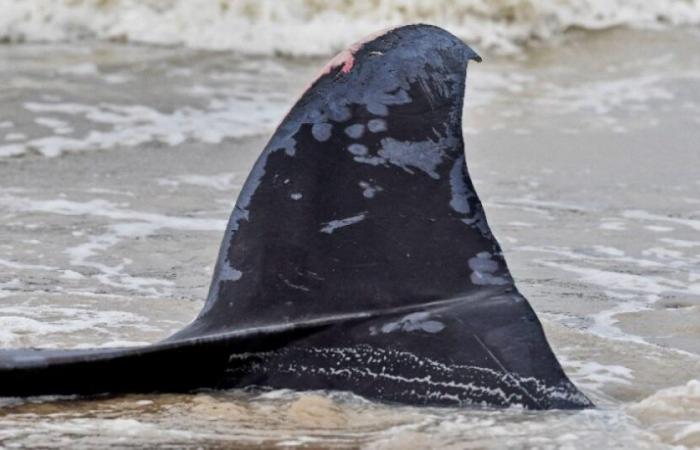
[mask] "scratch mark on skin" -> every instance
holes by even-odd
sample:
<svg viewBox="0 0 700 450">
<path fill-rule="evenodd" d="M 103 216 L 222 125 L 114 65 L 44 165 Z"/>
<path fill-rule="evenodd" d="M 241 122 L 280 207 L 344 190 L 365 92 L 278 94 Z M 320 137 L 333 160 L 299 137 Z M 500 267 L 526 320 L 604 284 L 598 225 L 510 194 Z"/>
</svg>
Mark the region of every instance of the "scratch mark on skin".
<svg viewBox="0 0 700 450">
<path fill-rule="evenodd" d="M 525 389 L 521 384 L 517 383 L 517 377 L 514 376 L 511 371 L 506 368 L 502 363 L 491 351 L 484 343 L 476 334 L 472 334 L 473 337 L 499 367 L 507 377 L 511 378 L 516 381 L 515 386 L 520 390 L 527 396 L 534 400 L 535 400 L 532 394 Z"/>
<path fill-rule="evenodd" d="M 288 374 L 299 377 L 318 376 L 328 380 L 341 380 L 359 385 L 379 385 L 386 381 L 405 387 L 396 399 L 409 398 L 415 402 L 457 403 L 461 405 L 490 405 L 504 403 L 515 405 L 538 404 L 549 396 L 582 401 L 580 394 L 571 394 L 558 387 L 550 387 L 531 377 L 520 377 L 507 370 L 485 346 L 498 368 L 491 368 L 472 365 L 446 363 L 406 351 L 379 348 L 363 344 L 354 347 L 304 348 L 288 348 L 281 351 L 234 354 L 229 357 L 230 366 L 226 371 L 233 379 L 237 378 L 236 372 L 245 366 L 240 362 L 251 361 L 247 370 Z M 475 335 L 480 345 L 485 345 Z M 306 361 L 303 365 L 298 361 Z"/>
<path fill-rule="evenodd" d="M 365 219 L 367 213 L 366 211 L 357 215 L 346 218 L 334 220 L 327 222 L 320 230 L 322 233 L 331 234 L 337 229 L 358 223 Z"/>
<path fill-rule="evenodd" d="M 285 277 L 280 274 L 278 274 L 278 278 L 284 282 L 285 284 L 294 289 L 300 290 L 306 292 L 310 292 L 310 290 L 308 287 L 301 285 L 295 284 L 286 279 Z"/>
</svg>

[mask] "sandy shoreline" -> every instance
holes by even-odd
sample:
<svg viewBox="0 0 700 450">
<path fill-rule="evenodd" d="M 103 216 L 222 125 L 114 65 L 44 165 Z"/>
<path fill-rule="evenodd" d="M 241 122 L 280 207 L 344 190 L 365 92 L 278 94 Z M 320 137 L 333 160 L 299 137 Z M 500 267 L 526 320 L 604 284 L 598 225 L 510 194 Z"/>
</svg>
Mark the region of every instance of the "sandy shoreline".
<svg viewBox="0 0 700 450">
<path fill-rule="evenodd" d="M 0 407 L 0 445 L 53 446 L 72 435 L 84 448 L 124 442 L 123 430 L 141 430 L 130 435 L 129 444 L 186 446 L 243 444 L 389 447 L 408 443 L 484 447 L 543 445 L 589 448 L 604 444 L 630 448 L 671 444 L 700 445 L 700 431 L 689 427 L 700 419 L 700 393 L 689 382 L 700 373 L 700 155 L 700 59 L 694 51 L 697 30 L 655 33 L 614 30 L 529 54 L 523 61 L 486 57 L 486 63 L 470 66 L 465 114 L 466 161 L 518 285 L 540 315 L 555 351 L 572 377 L 603 408 L 575 416 L 559 413 L 534 416 L 519 412 L 424 410 L 368 404 L 354 398 L 285 393 L 126 397 L 92 403 L 68 402 Z M 0 158 L 0 346 L 79 346 L 141 343 L 161 339 L 194 317 L 205 295 L 221 235 L 238 191 L 270 130 L 319 66 L 316 61 L 247 60 L 220 53 L 97 44 L 61 45 L 0 48 L 0 155 L 13 145 L 17 156 Z M 669 415 L 663 403 L 679 396 L 687 400 L 679 413 Z M 290 428 L 268 415 L 277 408 L 296 426 Z"/>
</svg>

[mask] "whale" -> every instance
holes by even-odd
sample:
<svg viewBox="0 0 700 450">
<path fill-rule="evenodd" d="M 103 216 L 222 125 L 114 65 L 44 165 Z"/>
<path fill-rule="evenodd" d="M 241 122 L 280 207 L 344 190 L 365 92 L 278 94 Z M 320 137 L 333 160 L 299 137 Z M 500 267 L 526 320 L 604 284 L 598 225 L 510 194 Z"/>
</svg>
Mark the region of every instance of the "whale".
<svg viewBox="0 0 700 450">
<path fill-rule="evenodd" d="M 227 223 L 204 308 L 190 324 L 162 341 L 142 347 L 79 349 L 0 349 L 0 396 L 77 395 L 184 392 L 239 388 L 346 391 L 375 401 L 422 406 L 517 407 L 535 410 L 589 408 L 594 404 L 569 380 L 554 354 L 534 310 L 517 288 L 470 177 L 465 158 L 462 120 L 468 63 L 482 61 L 475 51 L 449 32 L 434 26 L 417 23 L 383 31 L 349 48 L 330 61 L 287 113 L 252 167 Z"/>
</svg>

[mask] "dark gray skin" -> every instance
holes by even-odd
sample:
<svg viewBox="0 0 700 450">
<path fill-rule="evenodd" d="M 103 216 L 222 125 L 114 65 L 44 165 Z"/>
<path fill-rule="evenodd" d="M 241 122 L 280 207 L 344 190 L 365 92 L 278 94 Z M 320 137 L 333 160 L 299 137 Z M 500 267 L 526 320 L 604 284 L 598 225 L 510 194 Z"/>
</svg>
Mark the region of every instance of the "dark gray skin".
<svg viewBox="0 0 700 450">
<path fill-rule="evenodd" d="M 551 351 L 535 313 L 515 287 L 499 245 L 490 230 L 465 165 L 461 122 L 467 63 L 480 59 L 473 50 L 444 30 L 426 24 L 396 28 L 354 49 L 354 54 L 318 78 L 287 115 L 260 156 L 242 190 L 226 230 L 207 301 L 200 315 L 187 327 L 161 343 L 141 348 L 75 351 L 0 350 L 0 395 L 75 394 L 188 391 L 201 388 L 239 388 L 244 387 L 347 390 L 377 400 L 418 405 L 455 405 L 522 406 L 532 409 L 591 407 L 592 403 L 570 382 Z"/>
</svg>

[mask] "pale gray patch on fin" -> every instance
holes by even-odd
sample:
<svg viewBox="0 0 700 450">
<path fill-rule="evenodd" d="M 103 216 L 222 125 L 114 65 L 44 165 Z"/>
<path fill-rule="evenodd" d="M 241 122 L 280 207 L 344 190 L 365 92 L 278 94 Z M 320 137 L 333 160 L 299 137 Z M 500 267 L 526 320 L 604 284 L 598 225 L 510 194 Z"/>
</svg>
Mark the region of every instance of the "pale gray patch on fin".
<svg viewBox="0 0 700 450">
<path fill-rule="evenodd" d="M 469 259 L 468 263 L 471 270 L 473 271 L 470 278 L 473 283 L 477 285 L 504 285 L 508 284 L 512 281 L 503 277 L 493 275 L 499 268 L 498 262 L 492 259 L 492 254 L 485 252 L 479 252 L 476 256 Z"/>
<path fill-rule="evenodd" d="M 220 269 L 220 274 L 219 281 L 235 281 L 239 280 L 242 276 L 242 272 L 234 268 L 230 265 L 227 260 Z"/>
<path fill-rule="evenodd" d="M 354 159 L 355 161 L 376 166 L 378 166 L 386 163 L 386 159 L 385 159 L 381 157 L 374 157 L 356 156 Z"/>
<path fill-rule="evenodd" d="M 324 142 L 328 140 L 331 136 L 332 125 L 328 123 L 315 123 L 312 127 L 312 134 L 315 139 L 320 142 Z"/>
<path fill-rule="evenodd" d="M 343 122 L 349 120 L 351 117 L 351 112 L 349 108 L 343 104 L 334 102 L 332 102 L 327 105 L 328 111 L 328 117 L 332 120 L 336 122 Z"/>
<path fill-rule="evenodd" d="M 365 181 L 361 181 L 357 184 L 363 189 L 363 196 L 369 199 L 374 198 L 377 192 L 383 191 L 382 187 L 377 185 L 373 185 Z"/>
<path fill-rule="evenodd" d="M 203 311 L 205 311 L 209 309 L 213 303 L 211 299 L 217 299 L 222 282 L 234 282 L 242 278 L 242 272 L 232 267 L 227 259 L 217 265 L 215 272 L 215 278 L 212 282 L 210 295 L 205 304 Z"/>
<path fill-rule="evenodd" d="M 290 198 L 294 200 L 299 200 L 304 196 L 300 193 L 296 192 L 290 195 Z"/>
<path fill-rule="evenodd" d="M 450 173 L 450 184 L 452 192 L 452 197 L 450 201 L 450 206 L 457 212 L 464 214 L 470 214 L 471 208 L 468 201 L 471 194 L 469 189 L 466 184 L 463 172 L 465 165 L 465 160 L 464 155 L 462 155 L 456 159 Z"/>
<path fill-rule="evenodd" d="M 360 144 L 355 143 L 348 146 L 348 151 L 357 156 L 363 156 L 367 154 L 368 150 L 366 146 L 361 144 Z"/>
<path fill-rule="evenodd" d="M 417 168 L 435 179 L 439 179 L 439 175 L 436 171 L 438 165 L 442 162 L 444 145 L 440 142 L 437 143 L 429 140 L 417 142 L 405 142 L 390 138 L 385 138 L 381 140 L 382 147 L 378 154 L 389 162 L 404 169 L 409 173 L 413 173 L 408 167 Z"/>
<path fill-rule="evenodd" d="M 437 333 L 443 330 L 445 327 L 444 323 L 434 320 L 428 320 L 431 314 L 427 312 L 417 312 L 408 315 L 395 322 L 389 322 L 383 325 L 381 329 L 382 333 L 391 333 L 397 331 L 404 331 L 408 332 L 419 331 L 423 331 L 429 333 Z"/>
<path fill-rule="evenodd" d="M 373 114 L 381 116 L 385 116 L 388 115 L 388 109 L 386 105 L 380 103 L 374 102 L 369 102 L 371 103 L 367 103 L 366 107 L 367 111 Z"/>
<path fill-rule="evenodd" d="M 366 215 L 366 211 L 355 216 L 350 217 L 342 219 L 334 220 L 327 222 L 320 230 L 322 233 L 331 234 L 337 229 L 358 223 L 365 219 Z"/>
<path fill-rule="evenodd" d="M 354 124 L 349 126 L 344 130 L 346 134 L 346 135 L 354 139 L 359 139 L 364 133 L 365 128 L 363 124 Z"/>
<path fill-rule="evenodd" d="M 377 133 L 388 130 L 387 129 L 387 125 L 385 120 L 377 118 L 378 119 L 373 119 L 368 122 L 367 127 L 371 133 Z"/>
</svg>

